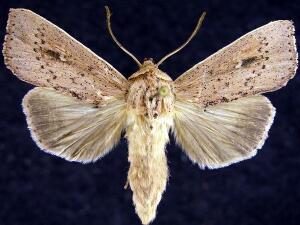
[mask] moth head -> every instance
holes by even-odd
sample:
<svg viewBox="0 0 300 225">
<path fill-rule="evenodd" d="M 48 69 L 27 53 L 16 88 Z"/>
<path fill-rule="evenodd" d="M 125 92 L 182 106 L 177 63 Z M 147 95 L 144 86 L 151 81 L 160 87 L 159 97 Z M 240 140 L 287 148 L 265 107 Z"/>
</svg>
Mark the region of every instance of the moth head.
<svg viewBox="0 0 300 225">
<path fill-rule="evenodd" d="M 112 15 L 108 6 L 105 6 L 107 22 L 107 26 L 109 33 L 116 44 L 126 53 L 137 63 L 140 68 L 143 67 L 145 67 L 147 65 L 152 65 L 156 67 L 156 68 L 161 64 L 168 58 L 175 54 L 185 47 L 192 39 L 197 33 L 199 30 L 205 17 L 206 13 L 207 12 L 203 12 L 198 21 L 197 24 L 192 33 L 189 37 L 182 45 L 166 55 L 162 58 L 159 60 L 157 64 L 154 63 L 152 58 L 147 59 L 146 58 L 142 64 L 132 53 L 131 53 L 119 42 L 112 31 L 110 18 L 111 16 Z"/>
<path fill-rule="evenodd" d="M 169 76 L 164 72 L 160 70 L 154 62 L 152 58 L 145 58 L 143 64 L 142 63 L 138 71 L 132 74 L 128 79 L 130 80 L 135 79 L 146 74 L 153 76 L 162 80 L 171 81 L 172 81 L 171 77 Z"/>
<path fill-rule="evenodd" d="M 142 66 L 149 66 L 147 65 L 152 66 L 156 66 L 154 62 L 153 58 L 144 58 L 144 60 Z"/>
</svg>

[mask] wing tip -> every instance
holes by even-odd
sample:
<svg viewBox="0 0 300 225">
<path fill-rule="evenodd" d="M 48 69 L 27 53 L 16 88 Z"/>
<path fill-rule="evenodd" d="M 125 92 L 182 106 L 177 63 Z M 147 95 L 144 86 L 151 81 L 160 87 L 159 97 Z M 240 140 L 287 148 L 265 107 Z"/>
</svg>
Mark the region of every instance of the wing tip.
<svg viewBox="0 0 300 225">
<path fill-rule="evenodd" d="M 294 21 L 286 19 L 287 20 L 276 20 L 269 23 L 263 26 L 273 26 L 276 28 L 271 31 L 282 34 L 282 36 L 288 37 L 290 44 L 289 48 L 287 49 L 293 54 L 291 57 L 291 67 L 290 67 L 288 72 L 290 72 L 286 75 L 286 79 L 283 80 L 282 85 L 275 89 L 271 91 L 273 91 L 277 90 L 287 85 L 288 81 L 293 78 L 296 74 L 298 66 L 298 55 L 296 42 Z M 260 27 L 256 29 L 256 30 L 260 28 Z"/>
<path fill-rule="evenodd" d="M 293 21 L 291 21 L 292 25 L 292 33 L 291 37 L 292 35 L 293 46 L 295 54 L 295 59 L 294 63 L 295 63 L 294 69 L 294 73 L 291 78 L 293 78 L 296 74 L 298 66 L 298 54 L 296 41 L 295 32 L 295 27 L 293 23 Z"/>
<path fill-rule="evenodd" d="M 6 28 L 6 33 L 5 35 L 3 44 L 2 53 L 4 57 L 4 63 L 8 69 L 9 68 L 11 70 L 9 67 L 10 67 L 8 63 L 9 63 L 8 56 L 9 58 L 9 49 L 8 45 L 11 33 L 10 35 L 10 29 L 12 25 L 11 24 L 11 15 L 12 17 L 11 13 L 13 9 L 10 9 L 9 12 Z"/>
<path fill-rule="evenodd" d="M 284 25 L 286 30 L 287 30 L 288 36 L 291 40 L 291 48 L 293 49 L 290 49 L 294 54 L 292 58 L 293 59 L 292 61 L 293 67 L 291 67 L 292 72 L 290 75 L 288 80 L 287 81 L 293 78 L 296 74 L 298 66 L 298 54 L 296 41 L 295 32 L 295 28 L 294 21 L 292 20 L 278 20 L 278 22 L 281 24 L 279 25 Z M 287 83 L 287 82 L 283 85 L 285 86 Z M 276 22 L 277 22 L 277 21 L 273 21 Z"/>
<path fill-rule="evenodd" d="M 298 66 L 298 54 L 296 40 L 295 33 L 295 29 L 294 22 L 291 20 L 282 20 L 280 21 L 285 22 L 287 27 L 286 27 L 288 34 L 289 39 L 290 37 L 290 46 L 289 52 L 293 53 L 293 54 L 291 58 L 291 66 L 289 69 L 289 73 L 287 76 L 287 78 L 283 84 L 277 89 L 279 89 L 287 85 L 288 81 L 294 78 L 297 72 Z"/>
<path fill-rule="evenodd" d="M 4 39 L 2 50 L 2 53 L 4 57 L 4 63 L 7 68 L 14 74 L 16 74 L 17 73 L 16 68 L 13 67 L 10 62 L 12 48 L 10 45 L 11 41 L 13 41 L 14 40 L 12 36 L 15 23 L 13 22 L 17 15 L 20 11 L 24 11 L 31 12 L 31 11 L 26 9 L 20 8 L 10 8 L 9 11 L 6 28 L 6 33 Z"/>
</svg>

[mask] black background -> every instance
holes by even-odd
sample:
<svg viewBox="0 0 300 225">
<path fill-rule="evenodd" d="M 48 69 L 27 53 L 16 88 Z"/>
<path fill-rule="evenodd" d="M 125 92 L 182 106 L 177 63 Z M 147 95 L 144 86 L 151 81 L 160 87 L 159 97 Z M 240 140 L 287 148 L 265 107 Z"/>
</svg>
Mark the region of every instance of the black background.
<svg viewBox="0 0 300 225">
<path fill-rule="evenodd" d="M 62 28 L 102 57 L 127 77 L 137 69 L 136 64 L 112 42 L 105 28 L 104 5 L 109 5 L 113 12 L 113 28 L 121 42 L 139 58 L 152 57 L 157 60 L 185 40 L 193 28 L 201 12 L 206 10 L 208 15 L 202 29 L 189 46 L 163 64 L 160 68 L 175 78 L 193 65 L 252 29 L 278 19 L 291 19 L 295 22 L 297 38 L 300 43 L 300 4 L 298 0 L 272 1 L 255 0 L 247 1 L 218 0 L 160 1 L 112 1 L 80 0 L 72 1 L 54 0 L 34 1 L 0 0 L 0 39 L 3 40 L 9 7 L 21 7 L 33 10 Z M 0 56 L 0 214 L 0 225 L 85 225 L 96 225 L 140 224 L 131 201 L 131 191 L 123 189 L 126 179 L 128 167 L 126 142 L 123 138 L 121 142 L 112 152 L 96 163 L 86 165 L 68 162 L 40 151 L 30 137 L 20 103 L 23 97 L 32 86 L 20 81 L 6 69 Z M 217 170 L 201 170 L 190 162 L 181 150 L 175 146 L 173 138 L 167 148 L 167 153 L 171 175 L 167 189 L 158 208 L 158 215 L 153 224 L 192 225 L 237 225 L 264 225 L 275 224 L 286 225 L 299 224 L 300 216 L 300 140 L 300 76 L 298 75 L 284 88 L 274 93 L 266 94 L 277 109 L 277 115 L 263 149 L 252 159 Z"/>
</svg>

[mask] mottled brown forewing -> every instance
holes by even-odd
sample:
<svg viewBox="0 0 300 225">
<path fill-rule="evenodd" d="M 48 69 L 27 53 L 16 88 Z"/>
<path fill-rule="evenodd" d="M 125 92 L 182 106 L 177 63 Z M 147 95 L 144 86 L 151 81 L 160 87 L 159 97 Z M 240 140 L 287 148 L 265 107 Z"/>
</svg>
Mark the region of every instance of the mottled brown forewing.
<svg viewBox="0 0 300 225">
<path fill-rule="evenodd" d="M 124 94 L 128 87 L 127 80 L 115 69 L 104 60 L 96 55 L 61 29 L 56 26 L 45 19 L 29 10 L 23 9 L 11 9 L 9 15 L 7 30 L 3 51 L 6 65 L 19 78 L 36 86 L 47 87 L 51 87 L 70 94 L 75 97 L 95 103 L 100 103 L 104 101 Z"/>
<path fill-rule="evenodd" d="M 287 81 L 294 77 L 297 66 L 297 54 L 294 33 L 294 27 L 291 21 L 283 20 L 279 20 L 268 24 L 257 29 L 243 36 L 231 44 L 196 65 L 187 71 L 174 81 L 176 96 L 179 99 L 196 103 L 200 106 L 205 106 L 214 105 L 223 102 L 228 102 L 239 98 L 267 92 L 274 91 L 286 85 Z"/>
</svg>

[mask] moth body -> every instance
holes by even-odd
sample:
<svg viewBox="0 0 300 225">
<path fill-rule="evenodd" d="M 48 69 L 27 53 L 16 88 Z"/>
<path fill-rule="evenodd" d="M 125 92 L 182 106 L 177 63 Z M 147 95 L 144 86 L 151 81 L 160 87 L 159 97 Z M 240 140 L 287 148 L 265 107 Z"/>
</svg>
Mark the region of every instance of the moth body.
<svg viewBox="0 0 300 225">
<path fill-rule="evenodd" d="M 158 69 L 151 60 L 146 60 L 139 71 L 133 74 L 129 79 L 130 83 L 129 92 L 127 98 L 127 112 L 126 135 L 128 142 L 130 169 L 129 168 L 128 179 L 130 187 L 133 192 L 133 199 L 136 210 L 143 224 L 147 224 L 155 218 L 157 205 L 160 201 L 163 191 L 165 190 L 168 177 L 168 172 L 167 161 L 165 153 L 165 147 L 169 139 L 169 131 L 173 124 L 173 118 L 174 96 L 172 88 L 172 81 L 170 77 Z"/>
</svg>

